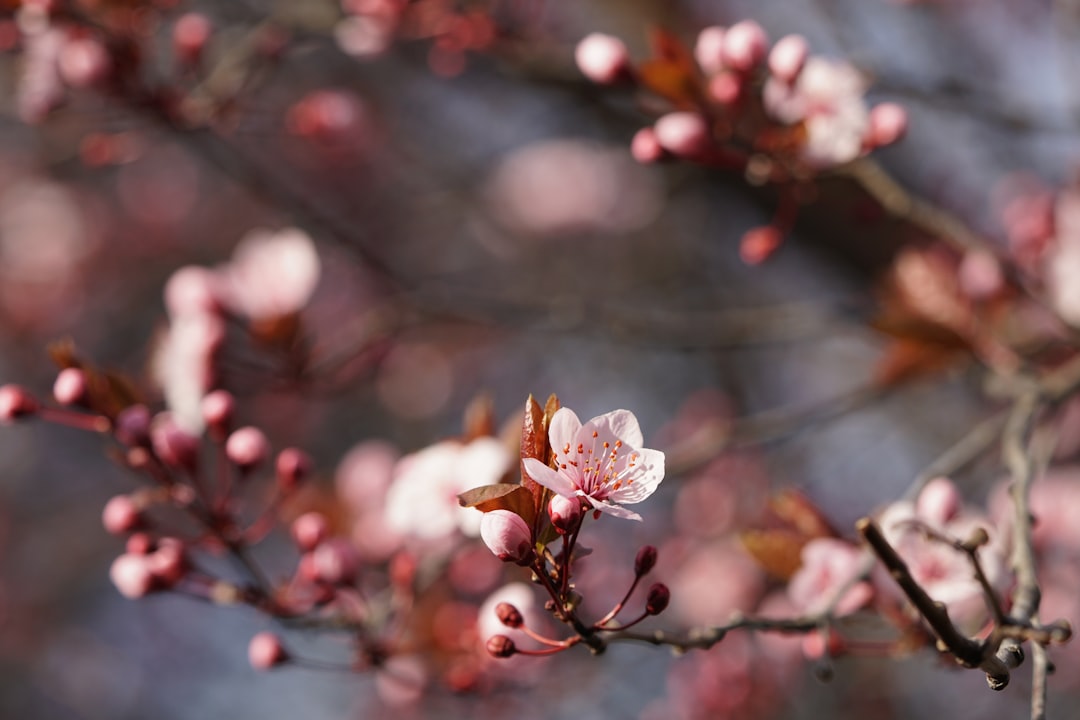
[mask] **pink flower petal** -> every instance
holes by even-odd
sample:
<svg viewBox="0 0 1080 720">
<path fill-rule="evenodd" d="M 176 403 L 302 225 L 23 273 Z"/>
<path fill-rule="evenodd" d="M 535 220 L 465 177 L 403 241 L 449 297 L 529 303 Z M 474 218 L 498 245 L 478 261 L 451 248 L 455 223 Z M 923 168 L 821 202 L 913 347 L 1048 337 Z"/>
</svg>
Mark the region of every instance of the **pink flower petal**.
<svg viewBox="0 0 1080 720">
<path fill-rule="evenodd" d="M 527 458 L 523 460 L 525 470 L 534 481 L 555 493 L 564 497 L 574 497 L 578 490 L 569 479 L 534 458 Z"/>
</svg>

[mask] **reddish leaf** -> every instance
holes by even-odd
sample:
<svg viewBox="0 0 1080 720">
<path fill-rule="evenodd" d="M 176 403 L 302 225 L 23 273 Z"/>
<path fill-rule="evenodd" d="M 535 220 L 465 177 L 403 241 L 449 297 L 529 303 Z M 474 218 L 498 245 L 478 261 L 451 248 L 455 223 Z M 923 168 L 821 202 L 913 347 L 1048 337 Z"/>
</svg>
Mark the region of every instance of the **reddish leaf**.
<svg viewBox="0 0 1080 720">
<path fill-rule="evenodd" d="M 499 509 L 508 510 L 520 516 L 531 528 L 536 515 L 534 499 L 532 493 L 521 485 L 509 483 L 499 483 L 471 489 L 458 495 L 459 504 L 463 507 L 471 507 L 486 513 Z"/>
<path fill-rule="evenodd" d="M 523 462 L 524 458 L 533 458 L 546 463 L 546 455 L 548 444 L 544 412 L 531 394 L 526 402 L 521 435 L 520 455 Z M 521 467 L 522 485 L 533 495 L 535 512 L 540 512 L 544 488 L 533 480 L 526 472 L 522 461 Z"/>
<path fill-rule="evenodd" d="M 655 58 L 640 64 L 638 71 L 639 77 L 643 85 L 653 92 L 669 100 L 678 107 L 695 107 L 700 93 L 697 66 L 691 53 L 676 36 L 661 28 L 657 27 L 652 29 L 650 38 Z"/>
<path fill-rule="evenodd" d="M 466 442 L 483 437 L 491 437 L 495 435 L 496 425 L 493 402 L 491 396 L 487 394 L 481 394 L 474 398 L 466 408 L 464 415 L 465 438 Z"/>
<path fill-rule="evenodd" d="M 789 488 L 776 493 L 769 499 L 768 504 L 770 511 L 785 525 L 808 539 L 823 537 L 835 537 L 836 533 L 819 509 L 804 495 L 793 488 Z"/>
</svg>

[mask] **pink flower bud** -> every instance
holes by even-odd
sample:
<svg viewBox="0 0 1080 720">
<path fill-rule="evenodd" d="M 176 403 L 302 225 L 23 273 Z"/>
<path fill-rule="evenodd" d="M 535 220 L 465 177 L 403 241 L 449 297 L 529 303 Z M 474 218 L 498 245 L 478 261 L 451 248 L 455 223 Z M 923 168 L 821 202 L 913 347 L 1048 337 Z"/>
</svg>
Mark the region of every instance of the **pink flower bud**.
<svg viewBox="0 0 1080 720">
<path fill-rule="evenodd" d="M 770 225 L 750 229 L 742 237 L 739 250 L 741 259 L 748 265 L 755 266 L 764 262 L 772 256 L 782 243 L 782 235 L 778 229 Z"/>
<path fill-rule="evenodd" d="M 144 532 L 138 532 L 131 535 L 128 539 L 125 547 L 128 554 L 143 556 L 149 554 L 154 548 L 154 542 L 151 536 Z"/>
<path fill-rule="evenodd" d="M 784 83 L 791 84 L 795 81 L 805 65 L 809 52 L 808 43 L 802 35 L 793 34 L 781 38 L 773 47 L 768 56 L 768 66 L 772 75 Z"/>
<path fill-rule="evenodd" d="M 355 550 L 346 540 L 338 538 L 321 543 L 312 553 L 312 565 L 317 578 L 323 582 L 335 585 L 346 584 L 353 580 L 358 569 L 359 562 Z"/>
<path fill-rule="evenodd" d="M 115 436 L 120 443 L 129 446 L 146 446 L 149 442 L 149 431 L 151 420 L 151 413 L 145 405 L 133 405 L 121 411 L 116 419 Z"/>
<path fill-rule="evenodd" d="M 483 541 L 496 557 L 503 561 L 520 563 L 532 557 L 533 543 L 530 528 L 520 516 L 508 510 L 501 509 L 485 513 L 481 521 L 480 535 Z"/>
<path fill-rule="evenodd" d="M 711 138 L 709 128 L 703 116 L 695 112 L 681 111 L 667 114 L 657 120 L 654 127 L 656 139 L 661 147 L 675 155 L 685 158 L 691 158 L 703 154 L 709 147 Z"/>
<path fill-rule="evenodd" d="M 592 81 L 599 84 L 612 84 L 628 74 L 629 64 L 629 52 L 620 38 L 594 32 L 579 42 L 575 50 L 576 63 L 581 72 Z"/>
<path fill-rule="evenodd" d="M 37 412 L 39 408 L 38 402 L 30 393 L 20 386 L 11 384 L 0 386 L 0 424 L 7 424 Z"/>
<path fill-rule="evenodd" d="M 579 524 L 582 514 L 581 502 L 579 498 L 567 498 L 560 495 L 554 495 L 549 502 L 549 516 L 556 529 L 562 533 L 570 532 Z"/>
<path fill-rule="evenodd" d="M 916 515 L 938 524 L 944 524 L 956 517 L 960 510 L 962 503 L 961 497 L 954 483 L 946 477 L 940 477 L 932 480 L 924 487 L 917 498 L 916 507 Z"/>
<path fill-rule="evenodd" d="M 198 463 L 199 440 L 181 428 L 169 412 L 161 412 L 151 421 L 150 434 L 150 441 L 155 453 L 162 462 L 169 466 L 186 470 L 192 472 Z"/>
<path fill-rule="evenodd" d="M 767 35 L 759 24 L 751 20 L 745 20 L 730 27 L 725 34 L 722 50 L 724 63 L 734 69 L 747 73 L 764 60 L 769 44 Z"/>
<path fill-rule="evenodd" d="M 109 500 L 103 511 L 102 520 L 105 530 L 111 534 L 122 535 L 134 530 L 141 524 L 141 514 L 140 509 L 132 497 L 128 495 L 117 495 Z"/>
<path fill-rule="evenodd" d="M 111 60 L 108 53 L 102 43 L 94 38 L 84 37 L 70 39 L 64 44 L 57 59 L 60 75 L 69 86 L 76 88 L 84 88 L 97 84 L 108 76 L 111 66 Z"/>
<path fill-rule="evenodd" d="M 486 648 L 489 654 L 496 658 L 508 658 L 515 654 L 517 650 L 515 644 L 512 639 L 504 635 L 495 635 L 488 639 L 486 643 Z"/>
<path fill-rule="evenodd" d="M 640 548 L 635 559 L 635 575 L 640 577 L 650 572 L 656 565 L 658 555 L 657 550 L 654 546 L 647 545 Z"/>
<path fill-rule="evenodd" d="M 710 98 L 722 105 L 734 105 L 742 98 L 744 89 L 743 79 L 737 73 L 725 71 L 710 78 L 707 88 L 707 92 Z"/>
<path fill-rule="evenodd" d="M 894 143 L 901 139 L 906 133 L 908 124 L 908 116 L 906 110 L 901 106 L 895 103 L 882 103 L 872 108 L 869 115 L 869 126 L 865 140 L 866 144 L 871 147 L 880 147 Z"/>
<path fill-rule="evenodd" d="M 287 661 L 288 657 L 278 636 L 270 632 L 260 632 L 251 639 L 248 649 L 248 656 L 251 666 L 257 670 L 268 670 Z"/>
<path fill-rule="evenodd" d="M 174 50 L 180 62 L 187 64 L 194 64 L 199 60 L 212 32 L 212 24 L 206 16 L 196 12 L 188 12 L 179 18 L 173 28 L 172 39 Z"/>
<path fill-rule="evenodd" d="M 157 548 L 144 557 L 147 568 L 159 586 L 168 588 L 173 586 L 181 580 L 186 573 L 187 565 L 183 542 L 176 538 L 163 538 L 158 541 Z"/>
<path fill-rule="evenodd" d="M 232 394 L 227 391 L 219 389 L 211 392 L 202 398 L 200 405 L 201 413 L 211 436 L 217 439 L 224 438 L 231 428 L 235 409 L 235 400 Z"/>
<path fill-rule="evenodd" d="M 670 601 L 670 592 L 667 586 L 661 583 L 656 583 L 650 587 L 647 595 L 646 604 L 646 612 L 650 615 L 657 615 L 662 612 L 668 605 Z"/>
<path fill-rule="evenodd" d="M 724 69 L 723 58 L 723 49 L 726 29 L 720 26 L 705 27 L 699 34 L 694 49 L 694 55 L 698 64 L 706 75 L 713 75 L 719 73 Z"/>
<path fill-rule="evenodd" d="M 129 554 L 125 554 L 116 558 L 111 565 L 109 573 L 111 580 L 121 594 L 130 599 L 137 599 L 146 595 L 154 589 L 154 578 L 148 567 L 144 556 Z"/>
<path fill-rule="evenodd" d="M 261 430 L 249 426 L 234 431 L 227 440 L 225 449 L 227 458 L 243 470 L 250 470 L 265 461 L 270 451 L 269 441 Z"/>
<path fill-rule="evenodd" d="M 54 382 L 53 393 L 57 401 L 63 405 L 74 405 L 82 402 L 86 399 L 87 385 L 85 372 L 78 368 L 70 367 L 61 371 Z"/>
<path fill-rule="evenodd" d="M 496 605 L 495 612 L 498 618 L 503 625 L 512 628 L 520 628 L 524 623 L 524 618 L 521 612 L 512 604 L 505 602 L 501 602 Z"/>
<path fill-rule="evenodd" d="M 664 155 L 664 151 L 657 139 L 655 131 L 652 127 L 646 127 L 639 130 L 634 136 L 631 142 L 631 154 L 634 159 L 640 163 L 647 164 L 655 162 L 661 159 Z"/>
<path fill-rule="evenodd" d="M 287 493 L 292 491 L 307 478 L 311 471 L 313 463 L 311 457 L 303 451 L 296 448 L 286 448 L 279 453 L 276 462 L 276 475 L 280 491 Z"/>
<path fill-rule="evenodd" d="M 316 512 L 308 512 L 295 519 L 291 527 L 291 534 L 298 548 L 306 552 L 314 549 L 327 538 L 329 531 L 329 522 L 323 514 Z"/>
</svg>

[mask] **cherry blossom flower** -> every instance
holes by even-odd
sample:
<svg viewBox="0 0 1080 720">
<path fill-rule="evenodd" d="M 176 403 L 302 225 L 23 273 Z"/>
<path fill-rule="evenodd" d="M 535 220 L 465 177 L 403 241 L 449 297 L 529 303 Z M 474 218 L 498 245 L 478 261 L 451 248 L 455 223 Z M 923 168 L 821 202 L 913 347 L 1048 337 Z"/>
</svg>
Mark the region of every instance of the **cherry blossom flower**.
<svg viewBox="0 0 1080 720">
<path fill-rule="evenodd" d="M 597 510 L 622 518 L 641 520 L 641 516 L 620 506 L 641 502 L 654 492 L 664 477 L 664 454 L 659 451 L 642 448 L 643 439 L 636 416 L 625 410 L 616 410 L 592 419 L 583 425 L 572 410 L 563 407 L 552 418 L 549 431 L 549 441 L 559 469 L 555 470 L 532 458 L 524 459 L 525 470 L 536 482 L 564 497 L 583 497 Z"/>
<path fill-rule="evenodd" d="M 482 514 L 459 505 L 457 495 L 474 487 L 497 483 L 511 466 L 511 456 L 502 444 L 493 438 L 483 437 L 466 444 L 452 441 L 441 442 L 401 459 L 395 469 L 393 481 L 386 496 L 385 515 L 389 528 L 398 533 L 431 540 L 442 538 L 457 530 L 471 537 L 479 536 Z"/>
<path fill-rule="evenodd" d="M 967 540 L 978 527 L 988 532 L 990 541 L 979 549 L 979 559 L 988 580 L 993 587 L 1001 589 L 1008 581 L 1003 537 L 987 517 L 963 508 L 954 485 L 947 478 L 937 478 L 924 488 L 916 502 L 902 501 L 891 504 L 880 517 L 880 524 L 886 538 L 907 563 L 913 577 L 933 599 L 946 605 L 950 616 L 957 625 L 967 631 L 976 631 L 987 618 L 984 593 L 972 570 L 971 564 L 966 555 L 948 544 L 926 536 L 925 529 L 959 540 Z M 884 581 L 884 587 L 894 588 L 892 581 Z"/>
<path fill-rule="evenodd" d="M 818 538 L 808 543 L 801 552 L 802 563 L 800 568 L 791 579 L 788 586 L 788 597 L 797 609 L 807 614 L 815 614 L 824 611 L 839 590 L 849 584 L 857 575 L 861 561 L 861 554 L 857 548 L 844 541 L 831 538 Z M 873 594 L 872 586 L 865 582 L 858 582 L 850 586 L 836 604 L 835 613 L 839 616 L 850 614 L 866 604 Z"/>
<path fill-rule="evenodd" d="M 277 232 L 254 230 L 244 237 L 236 248 L 231 262 L 218 270 L 222 280 L 222 293 L 226 306 L 234 312 L 252 319 L 272 318 L 293 314 L 304 307 L 314 291 L 320 277 L 320 261 L 313 242 L 307 234 L 297 228 L 287 228 Z"/>
<path fill-rule="evenodd" d="M 817 167 L 828 167 L 851 161 L 861 153 L 864 139 L 870 126 L 870 115 L 863 98 L 866 88 L 865 80 L 854 67 L 847 63 L 814 56 L 807 59 L 801 72 L 793 83 L 772 76 L 764 88 L 764 102 L 769 113 L 782 122 L 791 124 L 804 122 L 807 136 L 801 152 L 805 161 Z"/>
</svg>

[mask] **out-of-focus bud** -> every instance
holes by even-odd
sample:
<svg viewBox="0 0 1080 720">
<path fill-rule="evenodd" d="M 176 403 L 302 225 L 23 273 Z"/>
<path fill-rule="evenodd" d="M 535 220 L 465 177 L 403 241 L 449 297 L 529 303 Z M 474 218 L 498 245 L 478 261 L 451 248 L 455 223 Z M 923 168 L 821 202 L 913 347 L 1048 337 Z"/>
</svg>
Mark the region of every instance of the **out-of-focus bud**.
<svg viewBox="0 0 1080 720">
<path fill-rule="evenodd" d="M 761 264 L 771 257 L 782 243 L 782 234 L 776 227 L 769 225 L 753 228 L 744 233 L 740 243 L 739 253 L 741 258 L 747 265 L 754 266 Z"/>
<path fill-rule="evenodd" d="M 496 658 L 509 658 L 517 652 L 516 646 L 512 639 L 504 635 L 495 635 L 488 639 L 486 643 L 486 648 L 489 654 Z"/>
<path fill-rule="evenodd" d="M 628 76 L 630 64 L 628 51 L 622 40 L 616 37 L 594 32 L 579 42 L 575 50 L 575 60 L 580 72 L 594 82 L 600 84 L 611 84 Z"/>
<path fill-rule="evenodd" d="M 657 120 L 654 127 L 655 136 L 659 145 L 664 149 L 679 157 L 691 158 L 701 155 L 710 147 L 710 134 L 708 125 L 704 117 L 697 112 L 681 111 L 666 114 Z"/>
<path fill-rule="evenodd" d="M 524 618 L 520 610 L 510 603 L 502 602 L 495 607 L 495 613 L 502 624 L 508 627 L 516 629 L 521 627 L 524 623 Z"/>
<path fill-rule="evenodd" d="M 496 557 L 503 561 L 520 563 L 528 561 L 533 556 L 533 542 L 530 528 L 520 516 L 508 510 L 501 509 L 485 513 L 481 521 L 480 535 L 483 541 Z"/>
<path fill-rule="evenodd" d="M 731 26 L 727 31 L 724 38 L 722 50 L 723 60 L 726 65 L 737 70 L 744 72 L 750 71 L 764 60 L 768 49 L 768 36 L 759 24 L 750 20 L 746 20 Z"/>
<path fill-rule="evenodd" d="M 871 108 L 869 116 L 869 125 L 864 143 L 872 148 L 888 145 L 899 141 L 906 133 L 908 125 L 908 118 L 907 111 L 897 103 L 882 103 Z"/>
<path fill-rule="evenodd" d="M 309 455 L 303 451 L 296 448 L 286 448 L 279 453 L 276 462 L 276 474 L 278 485 L 282 492 L 288 493 L 294 490 L 309 476 L 313 463 Z"/>
<path fill-rule="evenodd" d="M 743 97 L 744 85 L 742 78 L 736 73 L 728 71 L 723 71 L 710 78 L 707 87 L 707 94 L 716 102 L 723 105 L 734 105 Z"/>
<path fill-rule="evenodd" d="M 809 52 L 809 47 L 805 38 L 797 33 L 781 38 L 773 47 L 768 56 L 768 66 L 771 74 L 781 81 L 790 85 L 795 81 L 805 65 Z"/>
<path fill-rule="evenodd" d="M 117 495 L 108 501 L 102 513 L 102 520 L 105 530 L 111 534 L 118 535 L 126 534 L 138 528 L 142 521 L 140 508 L 130 495 Z"/>
<path fill-rule="evenodd" d="M 663 158 L 664 150 L 657 139 L 655 131 L 652 127 L 644 127 L 637 131 L 631 141 L 631 156 L 640 163 L 647 164 L 655 162 Z"/>
<path fill-rule="evenodd" d="M 312 563 L 314 572 L 319 580 L 334 585 L 347 584 L 355 578 L 359 563 L 357 555 L 353 547 L 345 539 L 337 538 L 322 543 L 312 551 Z"/>
<path fill-rule="evenodd" d="M 120 443 L 129 446 L 145 446 L 149 444 L 149 430 L 151 422 L 151 413 L 145 405 L 134 405 L 126 408 L 118 414 L 116 421 L 115 436 Z"/>
<path fill-rule="evenodd" d="M 57 401 L 63 405 L 73 405 L 81 403 L 86 399 L 87 387 L 86 375 L 84 371 L 73 366 L 62 370 L 58 375 L 54 383 L 53 394 Z"/>
<path fill-rule="evenodd" d="M 19 419 L 36 413 L 40 407 L 38 402 L 30 393 L 20 386 L 9 384 L 0 386 L 0 423 L 7 424 Z"/>
<path fill-rule="evenodd" d="M 155 580 L 157 585 L 165 588 L 172 587 L 183 578 L 187 570 L 187 561 L 185 554 L 183 542 L 176 538 L 160 538 L 155 549 L 145 556 L 146 566 Z"/>
<path fill-rule="evenodd" d="M 228 459 L 244 471 L 250 471 L 265 461 L 269 454 L 270 448 L 269 442 L 263 432 L 257 428 L 249 426 L 238 429 L 230 434 L 226 443 L 225 451 Z"/>
<path fill-rule="evenodd" d="M 154 451 L 158 458 L 167 465 L 176 468 L 184 469 L 190 472 L 194 470 L 198 462 L 199 440 L 181 428 L 169 412 L 162 412 L 157 415 L 150 424 L 150 440 Z"/>
<path fill-rule="evenodd" d="M 179 61 L 184 64 L 193 65 L 199 61 L 212 33 L 213 27 L 210 21 L 205 15 L 195 12 L 188 12 L 179 18 L 173 28 L 172 37 L 173 47 Z"/>
<path fill-rule="evenodd" d="M 251 639 L 248 649 L 248 656 L 251 666 L 257 670 L 267 670 L 282 664 L 288 660 L 288 656 L 278 636 L 270 632 L 260 632 Z"/>
<path fill-rule="evenodd" d="M 127 553 L 116 558 L 111 565 L 109 573 L 111 580 L 121 594 L 130 599 L 139 599 L 154 590 L 155 580 L 147 564 L 145 556 Z"/>
<path fill-rule="evenodd" d="M 650 615 L 657 615 L 665 610 L 670 601 L 670 591 L 667 586 L 661 583 L 656 583 L 650 587 L 647 595 L 646 604 L 646 612 Z"/>
<path fill-rule="evenodd" d="M 138 532 L 129 536 L 126 545 L 126 551 L 128 554 L 144 556 L 150 553 L 154 547 L 154 542 L 152 537 L 148 534 L 144 532 Z"/>
<path fill-rule="evenodd" d="M 708 75 L 713 75 L 719 73 L 724 69 L 723 50 L 726 28 L 719 26 L 705 27 L 699 34 L 694 49 L 694 57 L 704 73 Z"/>
<path fill-rule="evenodd" d="M 329 522 L 323 514 L 316 512 L 309 512 L 300 516 L 293 521 L 291 528 L 291 534 L 298 548 L 306 552 L 314 549 L 327 538 L 329 531 Z"/>
<path fill-rule="evenodd" d="M 60 75 L 69 86 L 75 88 L 84 88 L 97 84 L 107 77 L 111 68 L 111 60 L 107 51 L 101 42 L 93 37 L 70 38 L 61 49 L 56 62 Z"/>
<path fill-rule="evenodd" d="M 1000 262 L 988 251 L 980 250 L 966 252 L 958 269 L 958 278 L 961 289 L 969 298 L 979 301 L 988 300 L 1002 291 L 1005 285 L 1005 280 Z"/>
<path fill-rule="evenodd" d="M 577 498 L 568 498 L 558 495 L 554 495 L 549 502 L 549 516 L 554 527 L 561 533 L 571 532 L 579 524 L 582 517 L 581 501 Z"/>
<path fill-rule="evenodd" d="M 223 440 L 230 431 L 235 411 L 235 400 L 232 394 L 225 390 L 218 389 L 211 392 L 201 399 L 200 410 L 207 427 L 208 433 L 212 438 L 218 441 Z"/>
<path fill-rule="evenodd" d="M 656 565 L 658 555 L 657 550 L 653 545 L 647 545 L 640 548 L 635 559 L 634 571 L 636 576 L 640 577 L 650 572 Z"/>
</svg>

